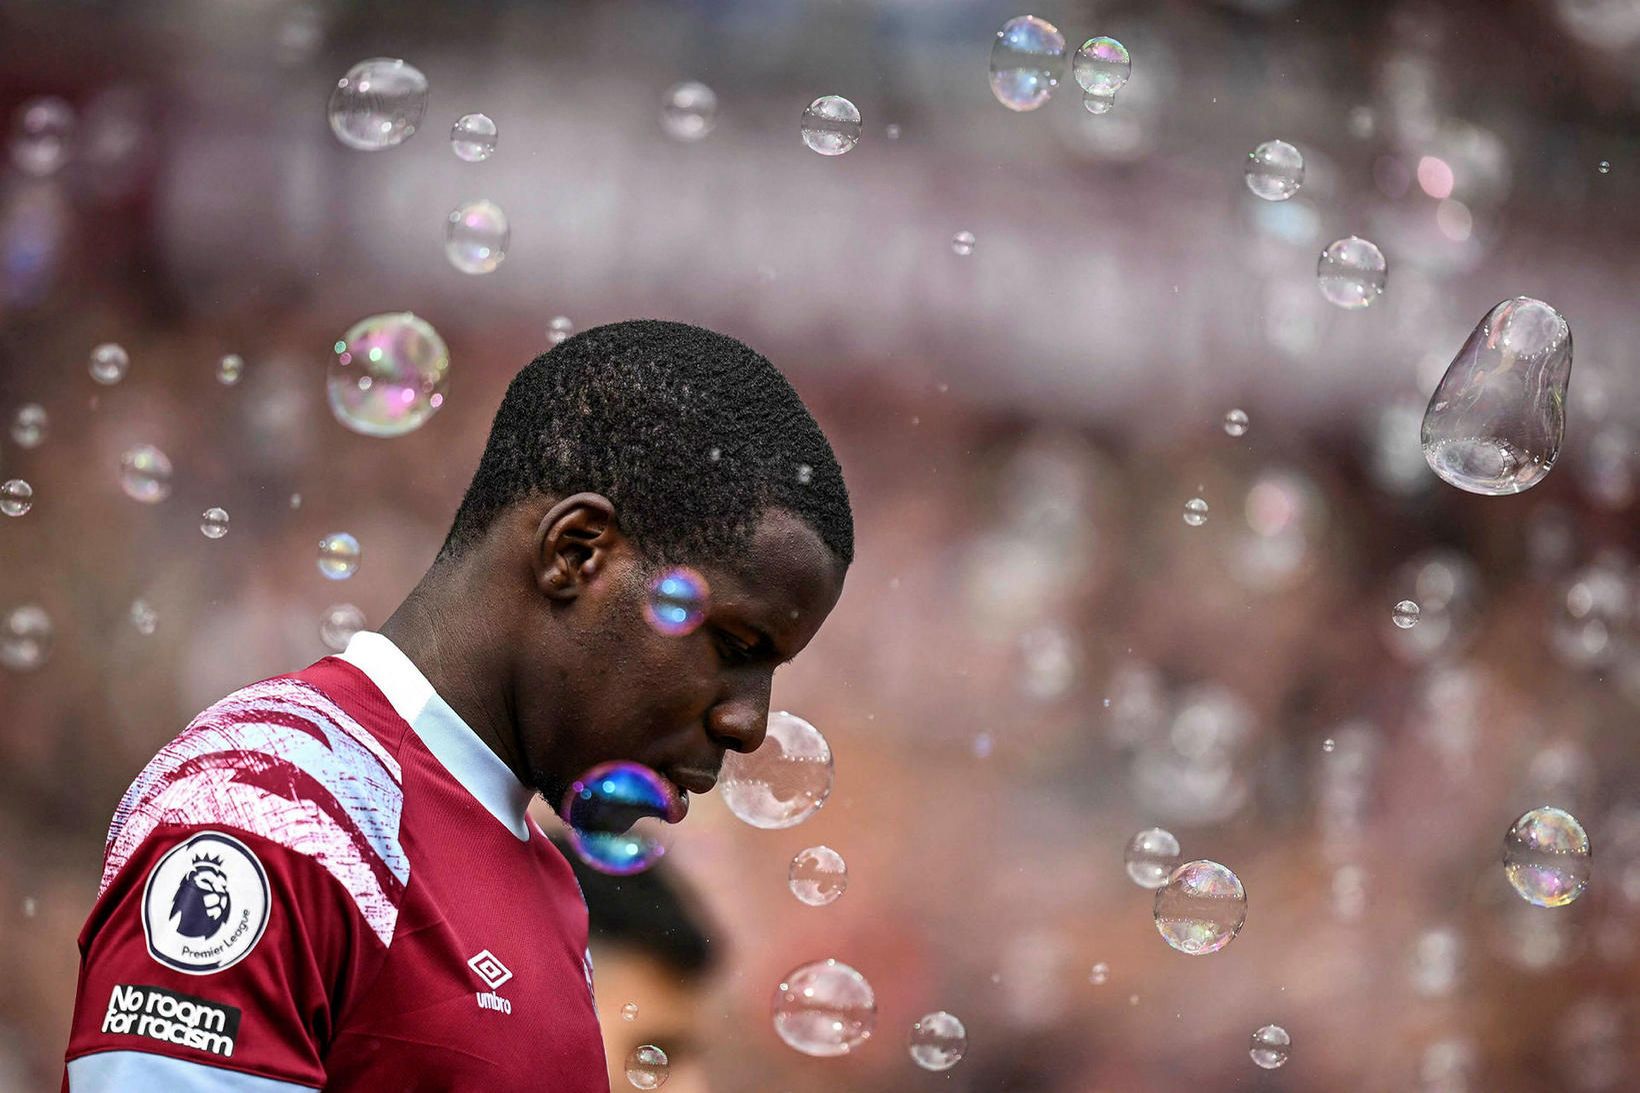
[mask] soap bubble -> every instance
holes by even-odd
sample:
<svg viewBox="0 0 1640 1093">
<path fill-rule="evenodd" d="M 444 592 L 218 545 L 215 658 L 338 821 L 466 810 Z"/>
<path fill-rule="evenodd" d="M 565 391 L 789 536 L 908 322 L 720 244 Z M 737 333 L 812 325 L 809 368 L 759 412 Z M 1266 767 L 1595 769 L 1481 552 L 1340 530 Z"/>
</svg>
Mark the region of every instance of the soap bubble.
<svg viewBox="0 0 1640 1093">
<path fill-rule="evenodd" d="M 1267 201 L 1284 201 L 1300 191 L 1304 178 L 1304 163 L 1301 153 L 1292 145 L 1282 140 L 1270 140 L 1261 144 L 1250 152 L 1244 170 L 1246 184 L 1252 193 Z"/>
<path fill-rule="evenodd" d="M 826 156 L 836 156 L 846 153 L 856 145 L 861 135 L 861 114 L 853 103 L 841 96 L 829 95 L 814 100 L 803 113 L 800 130 L 804 144 L 812 150 Z"/>
<path fill-rule="evenodd" d="M 967 256 L 973 253 L 977 239 L 972 232 L 964 230 L 956 233 L 951 239 L 951 249 L 957 256 Z"/>
<path fill-rule="evenodd" d="M 966 1031 L 960 1019 L 945 1011 L 936 1011 L 919 1018 L 912 1026 L 909 1037 L 909 1050 L 912 1058 L 921 1069 L 935 1072 L 948 1070 L 962 1059 L 967 1047 Z"/>
<path fill-rule="evenodd" d="M 1392 613 L 1393 624 L 1399 629 L 1409 629 L 1417 623 L 1421 612 L 1419 605 L 1411 600 L 1402 600 L 1395 604 Z"/>
<path fill-rule="evenodd" d="M 649 581 L 644 613 L 647 622 L 660 633 L 670 636 L 681 636 L 691 633 L 701 625 L 709 608 L 710 592 L 706 579 L 690 567 L 677 566 L 664 571 Z"/>
<path fill-rule="evenodd" d="M 769 714 L 766 737 L 760 747 L 751 753 L 729 752 L 724 757 L 719 788 L 725 804 L 735 816 L 754 827 L 780 830 L 803 822 L 821 808 L 831 791 L 834 773 L 831 749 L 820 731 L 801 718 L 782 710 Z"/>
<path fill-rule="evenodd" d="M 1114 94 L 1097 92 L 1085 92 L 1082 101 L 1082 105 L 1087 112 L 1094 115 L 1102 115 L 1109 112 L 1113 108 L 1115 100 Z"/>
<path fill-rule="evenodd" d="M 498 131 L 495 122 L 483 113 L 470 113 L 459 118 L 452 128 L 450 136 L 452 150 L 457 157 L 467 162 L 481 162 L 488 159 L 496 151 Z"/>
<path fill-rule="evenodd" d="M 37 669 L 49 658 L 54 638 L 54 628 L 51 618 L 43 608 L 35 604 L 26 604 L 9 611 L 0 634 L 0 665 L 15 671 L 27 671 Z"/>
<path fill-rule="evenodd" d="M 1387 263 L 1380 249 L 1368 240 L 1352 236 L 1332 242 L 1321 254 L 1317 267 L 1317 281 L 1323 295 L 1336 306 L 1349 310 L 1359 310 L 1368 306 L 1383 293 L 1387 275 Z"/>
<path fill-rule="evenodd" d="M 157 613 L 147 601 L 140 598 L 132 602 L 129 612 L 129 618 L 134 628 L 144 636 L 151 636 L 157 628 L 158 618 Z"/>
<path fill-rule="evenodd" d="M 120 465 L 120 479 L 122 490 L 128 497 L 143 503 L 156 503 L 168 497 L 171 489 L 172 464 L 164 453 L 152 445 L 138 443 L 122 453 Z"/>
<path fill-rule="evenodd" d="M 547 334 L 549 344 L 555 346 L 568 339 L 574 332 L 574 324 L 567 316 L 557 316 L 550 321 Z"/>
<path fill-rule="evenodd" d="M 227 354 L 220 358 L 217 365 L 216 374 L 218 382 L 226 386 L 231 386 L 237 384 L 242 375 L 244 363 L 243 358 L 236 354 Z"/>
<path fill-rule="evenodd" d="M 622 1019 L 628 1022 L 635 1021 L 639 1013 L 639 1005 L 635 1002 L 626 1002 L 620 1010 Z"/>
<path fill-rule="evenodd" d="M 1150 828 L 1139 832 L 1130 839 L 1126 847 L 1124 858 L 1127 874 L 1134 883 L 1146 889 L 1159 889 L 1168 883 L 1169 876 L 1179 863 L 1181 849 L 1177 838 L 1162 828 Z"/>
<path fill-rule="evenodd" d="M 358 568 L 361 552 L 360 544 L 354 536 L 346 532 L 336 532 L 325 536 L 319 541 L 317 563 L 319 573 L 331 580 L 343 580 L 352 576 Z"/>
<path fill-rule="evenodd" d="M 227 535 L 230 518 L 228 513 L 220 507 L 210 507 L 201 515 L 200 532 L 208 539 L 219 539 Z"/>
<path fill-rule="evenodd" d="M 1242 884 L 1233 872 L 1221 864 L 1206 860 L 1196 860 L 1181 865 L 1171 874 L 1165 886 L 1157 890 L 1154 905 L 1154 916 L 1158 931 L 1171 947 L 1190 955 L 1218 952 L 1232 941 L 1246 921 L 1246 895 Z"/>
<path fill-rule="evenodd" d="M 25 174 L 40 177 L 52 174 L 65 164 L 73 151 L 73 140 L 77 123 L 73 108 L 63 99 L 52 96 L 42 96 L 25 101 L 15 113 L 9 147 L 12 163 Z"/>
<path fill-rule="evenodd" d="M 1188 526 L 1195 527 L 1201 526 L 1206 522 L 1209 511 L 1208 503 L 1203 499 L 1198 497 L 1188 500 L 1184 507 L 1183 520 Z"/>
<path fill-rule="evenodd" d="M 89 367 L 90 374 L 95 381 L 104 385 L 111 385 L 119 383 L 127 373 L 129 366 L 129 356 L 123 347 L 114 343 L 104 343 L 94 348 L 90 356 Z"/>
<path fill-rule="evenodd" d="M 1264 1069 L 1276 1069 L 1285 1064 L 1289 1058 L 1290 1036 L 1285 1029 L 1277 1025 L 1266 1025 L 1255 1031 L 1251 1036 L 1249 1054 L 1257 1066 Z"/>
<path fill-rule="evenodd" d="M 1119 42 L 1106 36 L 1087 39 L 1072 58 L 1072 74 L 1079 86 L 1087 93 L 1112 97 L 1128 80 L 1131 68 L 1129 51 Z"/>
<path fill-rule="evenodd" d="M 1557 907 L 1570 904 L 1582 894 L 1590 876 L 1590 844 L 1584 829 L 1574 817 L 1561 809 L 1546 806 L 1528 811 L 1516 820 L 1505 836 L 1503 858 L 1506 876 L 1521 898 L 1538 907 Z"/>
<path fill-rule="evenodd" d="M 1223 429 L 1227 435 L 1238 438 L 1244 435 L 1248 431 L 1250 420 L 1246 412 L 1239 409 L 1232 409 L 1226 413 L 1223 423 Z"/>
<path fill-rule="evenodd" d="M 799 966 L 783 977 L 774 994 L 772 1010 L 774 1029 L 785 1043 L 803 1054 L 815 1057 L 834 1057 L 848 1054 L 872 1035 L 877 1019 L 874 991 L 868 981 L 855 969 L 833 958 Z"/>
<path fill-rule="evenodd" d="M 1567 321 L 1550 305 L 1527 297 L 1517 297 L 1494 306 L 1467 339 L 1436 388 L 1424 416 L 1421 437 L 1426 462 L 1443 481 L 1469 492 L 1490 496 L 1518 493 L 1535 485 L 1549 473 L 1560 450 L 1564 432 L 1564 406 L 1572 360 L 1572 339 Z"/>
<path fill-rule="evenodd" d="M 1103 986 L 1108 980 L 1110 972 L 1109 965 L 1104 962 L 1096 962 L 1090 970 L 1089 981 L 1092 985 Z"/>
<path fill-rule="evenodd" d="M 669 1076 L 669 1060 L 664 1050 L 657 1046 L 646 1044 L 635 1048 L 627 1057 L 625 1065 L 626 1077 L 632 1086 L 641 1090 L 652 1090 L 664 1085 Z"/>
<path fill-rule="evenodd" d="M 799 901 L 810 906 L 824 906 L 833 902 L 845 892 L 848 879 L 845 861 L 839 853 L 824 844 L 801 850 L 793 859 L 789 868 L 789 888 Z"/>
<path fill-rule="evenodd" d="M 494 271 L 505 258 L 510 239 L 510 229 L 505 212 L 491 201 L 481 199 L 465 203 L 451 211 L 447 219 L 445 248 L 448 259 L 458 270 L 470 274 L 482 274 Z"/>
<path fill-rule="evenodd" d="M 587 865 L 609 875 L 629 875 L 649 869 L 667 852 L 671 835 L 666 822 L 680 820 L 688 805 L 675 788 L 655 771 L 633 761 L 612 761 L 593 767 L 570 785 L 559 812 L 567 824 L 572 848 Z"/>
<path fill-rule="evenodd" d="M 718 103 L 715 93 L 708 86 L 696 81 L 686 81 L 674 85 L 664 94 L 662 106 L 662 126 L 669 136 L 680 141 L 690 142 L 702 139 L 715 128 Z"/>
<path fill-rule="evenodd" d="M 1063 67 L 1066 44 L 1063 35 L 1050 23 L 1035 16 L 1021 16 L 1008 21 L 997 33 L 990 57 L 990 85 L 997 100 L 1008 109 L 1022 112 L 1036 109 L 1046 102 L 1057 85 Z"/>
<path fill-rule="evenodd" d="M 1602 160 L 1597 165 L 1597 171 L 1601 174 L 1609 174 L 1611 167 L 1609 161 Z"/>
<path fill-rule="evenodd" d="M 43 407 L 34 403 L 28 403 L 20 407 L 14 416 L 9 433 L 13 440 L 19 447 L 27 450 L 36 448 L 44 441 L 49 429 L 49 418 Z"/>
<path fill-rule="evenodd" d="M 343 652 L 354 635 L 366 628 L 366 620 L 362 611 L 355 605 L 345 603 L 329 606 L 321 617 L 320 628 L 320 637 L 325 646 L 334 652 Z"/>
<path fill-rule="evenodd" d="M 420 125 L 426 107 L 428 86 L 425 76 L 416 68 L 401 60 L 386 58 L 374 58 L 357 63 L 339 80 L 329 99 L 328 112 L 331 129 L 343 143 L 355 149 L 371 151 L 393 147 L 408 139 Z"/>
<path fill-rule="evenodd" d="M 34 490 L 27 481 L 20 479 L 10 479 L 0 485 L 0 513 L 10 517 L 19 517 L 26 514 L 32 507 Z"/>
<path fill-rule="evenodd" d="M 398 437 L 418 429 L 443 405 L 449 385 L 449 354 L 445 343 L 431 325 L 410 312 L 378 314 L 359 321 L 336 343 L 327 381 L 328 401 L 337 420 L 352 431 L 368 436 Z"/>
</svg>

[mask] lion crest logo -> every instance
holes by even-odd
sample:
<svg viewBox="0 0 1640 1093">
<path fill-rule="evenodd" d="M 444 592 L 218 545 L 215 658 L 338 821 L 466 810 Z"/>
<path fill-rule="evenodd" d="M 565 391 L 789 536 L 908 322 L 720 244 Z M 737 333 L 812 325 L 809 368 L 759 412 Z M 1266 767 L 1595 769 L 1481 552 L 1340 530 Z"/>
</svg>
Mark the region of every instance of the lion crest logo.
<svg viewBox="0 0 1640 1093">
<path fill-rule="evenodd" d="M 175 923 L 175 929 L 180 935 L 200 939 L 208 939 L 218 932 L 228 919 L 231 903 L 228 881 L 221 857 L 207 854 L 193 856 L 191 867 L 179 883 L 171 904 L 170 917 Z"/>
</svg>

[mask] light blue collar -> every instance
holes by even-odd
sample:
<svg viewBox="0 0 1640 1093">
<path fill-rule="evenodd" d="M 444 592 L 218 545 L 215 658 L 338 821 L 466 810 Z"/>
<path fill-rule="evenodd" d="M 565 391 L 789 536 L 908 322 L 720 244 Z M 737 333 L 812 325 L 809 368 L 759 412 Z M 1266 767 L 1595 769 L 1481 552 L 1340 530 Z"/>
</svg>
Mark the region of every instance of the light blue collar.
<svg viewBox="0 0 1640 1093">
<path fill-rule="evenodd" d="M 534 794 L 435 691 L 421 671 L 391 640 L 377 632 L 359 631 L 339 656 L 366 674 L 437 759 L 462 786 L 521 841 L 530 838 L 527 808 Z"/>
</svg>

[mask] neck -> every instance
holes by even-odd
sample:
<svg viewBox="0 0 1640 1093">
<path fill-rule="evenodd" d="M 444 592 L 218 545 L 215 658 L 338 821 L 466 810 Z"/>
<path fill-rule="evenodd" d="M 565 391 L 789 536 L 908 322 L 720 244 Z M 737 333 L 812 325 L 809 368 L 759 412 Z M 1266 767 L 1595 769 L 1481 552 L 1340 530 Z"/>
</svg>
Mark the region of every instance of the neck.
<svg viewBox="0 0 1640 1093">
<path fill-rule="evenodd" d="M 488 747 L 526 784 L 533 782 L 520 747 L 516 717 L 508 697 L 507 674 L 509 670 L 504 652 L 511 644 L 493 620 L 502 616 L 488 610 L 486 599 L 467 577 L 468 567 L 459 561 L 433 567 L 379 630 L 415 664 L 437 692 Z"/>
</svg>

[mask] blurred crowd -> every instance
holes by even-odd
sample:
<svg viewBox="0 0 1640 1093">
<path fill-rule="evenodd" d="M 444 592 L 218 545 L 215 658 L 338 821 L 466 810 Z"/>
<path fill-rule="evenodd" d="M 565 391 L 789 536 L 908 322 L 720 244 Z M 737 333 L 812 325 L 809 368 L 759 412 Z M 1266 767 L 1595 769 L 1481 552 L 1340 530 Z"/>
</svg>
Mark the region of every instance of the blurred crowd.
<svg viewBox="0 0 1640 1093">
<path fill-rule="evenodd" d="M 73 941 L 95 894 L 105 825 L 129 779 L 198 710 L 236 686 L 325 656 L 320 621 L 342 603 L 379 625 L 434 557 L 512 371 L 546 347 L 554 314 L 583 326 L 641 314 L 708 322 L 765 350 L 792 378 L 835 443 L 855 504 L 859 553 L 837 611 L 808 651 L 776 677 L 774 702 L 819 726 L 836 756 L 836 789 L 820 813 L 789 831 L 753 830 L 709 797 L 698 803 L 665 863 L 712 955 L 639 973 L 600 953 L 634 999 L 633 1036 L 674 1037 L 680 1077 L 714 1090 L 863 1091 L 1417 1090 L 1426 1093 L 1626 1090 L 1640 1071 L 1640 747 L 1640 625 L 1632 327 L 1595 329 L 1572 370 L 1566 452 L 1543 485 L 1513 498 L 1470 497 L 1436 481 L 1418 450 L 1423 403 L 1465 330 L 1452 327 L 1441 281 L 1434 261 L 1392 267 L 1385 305 L 1396 331 L 1441 330 L 1422 355 L 1385 361 L 1391 380 L 1331 377 L 1328 399 L 1302 394 L 1329 340 L 1269 275 L 1261 319 L 1225 329 L 1217 290 L 1169 297 L 1144 324 L 1186 332 L 1204 351 L 1175 374 L 1208 376 L 1199 389 L 1133 375 L 1123 341 L 1069 332 L 1085 383 L 1062 402 L 1063 373 L 997 350 L 1016 336 L 992 310 L 971 347 L 926 300 L 884 351 L 859 329 L 776 334 L 726 301 L 690 308 L 640 275 L 594 299 L 561 269 L 540 303 L 484 306 L 481 287 L 396 289 L 396 269 L 368 268 L 344 285 L 321 274 L 354 240 L 234 218 L 233 192 L 198 197 L 201 218 L 238 225 L 247 259 L 227 262 L 234 238 L 195 239 L 173 192 L 211 186 L 155 166 L 192 133 L 150 95 L 46 86 L 10 74 L 6 108 L 44 90 L 68 93 L 79 113 L 77 155 L 58 173 L 0 172 L 0 477 L 32 484 L 33 509 L 0 522 L 0 1054 L 0 1089 L 42 1089 L 57 1080 L 78 961 Z M 448 403 L 418 432 L 388 441 L 347 432 L 325 404 L 328 349 L 383 284 L 377 311 L 413 308 L 437 325 L 453 353 Z M 1237 873 L 1249 893 L 1246 928 L 1222 953 L 1187 958 L 1156 936 L 1151 897 L 1122 868 L 1127 838 L 1152 825 Z M 774 986 L 792 967 L 830 955 L 858 968 L 877 990 L 877 1031 L 849 1058 L 810 1060 L 780 1043 L 768 1020 Z M 1503 835 L 1518 814 L 1548 803 L 1577 815 L 1595 846 L 1589 891 L 1568 908 L 1537 909 L 1515 896 L 1500 866 Z M 913 1020 L 943 1008 L 967 1025 L 967 1057 L 945 1075 L 918 1071 L 904 1045 Z M 830 907 L 805 907 L 786 886 L 792 855 L 824 842 L 848 861 L 848 891 Z M 145 505 L 121 491 L 120 454 L 137 442 L 158 446 L 175 466 L 168 497 Z M 765 291 L 800 311 L 803 274 L 756 267 L 712 292 Z M 316 567 L 318 540 L 341 530 L 363 546 L 357 574 L 334 582 Z M 1292 1061 L 1268 1072 L 1248 1060 L 1248 1036 L 1271 1022 L 1292 1034 Z M 1261 210 L 1254 266 L 1311 245 Z M 93 382 L 85 362 L 101 342 L 125 346 L 131 370 L 112 387 Z M 940 272 L 924 288 L 1007 311 L 1008 299 Z M 1576 289 L 1572 276 L 1516 287 L 1463 285 L 1464 298 Z M 27 403 L 48 418 L 36 444 L 18 444 L 12 422 Z M 1230 402 L 1217 394 L 1229 377 L 1287 371 Z M 25 642 L 8 627 L 27 604 L 50 621 Z M 201 535 L 200 513 L 217 505 L 231 516 L 224 538 Z M 1619 222 L 1603 253 L 1633 250 L 1633 220 Z M 1511 270 L 1527 245 L 1497 216 Z M 1421 605 L 1416 626 L 1392 624 L 1400 600 Z M 217 361 L 243 356 L 238 382 L 219 382 Z M 362 56 L 387 49 L 346 23 Z M 1244 436 L 1222 427 L 1232 407 L 1249 415 Z M 1023 266 L 1012 269 L 1013 294 L 1037 291 Z M 1200 527 L 1182 519 L 1191 498 L 1209 506 Z M 1193 242 L 1148 258 L 1183 262 Z"/>
</svg>

